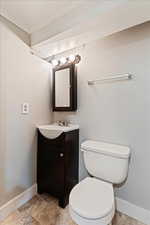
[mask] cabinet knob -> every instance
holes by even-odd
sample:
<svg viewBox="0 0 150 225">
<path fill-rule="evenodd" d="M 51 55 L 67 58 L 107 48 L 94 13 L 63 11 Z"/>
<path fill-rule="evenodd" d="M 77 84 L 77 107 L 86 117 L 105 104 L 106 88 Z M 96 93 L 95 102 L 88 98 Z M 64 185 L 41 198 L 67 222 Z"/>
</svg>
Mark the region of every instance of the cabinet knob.
<svg viewBox="0 0 150 225">
<path fill-rule="evenodd" d="M 63 157 L 65 155 L 62 153 L 60 153 L 60 157 Z"/>
</svg>

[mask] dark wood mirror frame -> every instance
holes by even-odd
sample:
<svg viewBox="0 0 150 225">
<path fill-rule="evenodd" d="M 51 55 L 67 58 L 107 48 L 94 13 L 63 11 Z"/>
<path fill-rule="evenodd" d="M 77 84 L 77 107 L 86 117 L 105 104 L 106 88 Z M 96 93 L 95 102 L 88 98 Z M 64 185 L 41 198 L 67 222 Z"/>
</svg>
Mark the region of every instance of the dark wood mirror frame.
<svg viewBox="0 0 150 225">
<path fill-rule="evenodd" d="M 68 65 L 56 67 L 53 70 L 53 76 L 52 93 L 52 107 L 53 111 L 76 111 L 77 109 L 77 70 L 75 64 L 68 64 Z M 64 70 L 65 69 L 69 69 L 70 73 L 70 106 L 68 107 L 56 107 L 56 103 L 55 105 L 56 100 L 54 99 L 56 99 L 55 92 L 55 73 L 60 70 Z"/>
</svg>

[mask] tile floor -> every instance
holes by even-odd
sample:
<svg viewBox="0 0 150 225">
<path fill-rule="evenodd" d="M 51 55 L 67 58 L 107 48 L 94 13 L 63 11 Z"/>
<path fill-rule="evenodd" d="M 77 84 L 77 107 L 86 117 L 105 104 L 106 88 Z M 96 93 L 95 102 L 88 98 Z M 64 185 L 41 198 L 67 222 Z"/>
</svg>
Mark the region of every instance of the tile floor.
<svg viewBox="0 0 150 225">
<path fill-rule="evenodd" d="M 40 195 L 42 196 L 37 195 L 32 199 L 5 219 L 4 221 L 0 223 L 0 225 L 76 225 L 71 219 L 69 215 L 68 208 L 68 206 L 64 209 L 59 208 L 57 200 L 47 195 Z M 117 212 L 113 221 L 113 225 L 143 225 L 143 224 L 129 217 L 118 212 Z"/>
</svg>

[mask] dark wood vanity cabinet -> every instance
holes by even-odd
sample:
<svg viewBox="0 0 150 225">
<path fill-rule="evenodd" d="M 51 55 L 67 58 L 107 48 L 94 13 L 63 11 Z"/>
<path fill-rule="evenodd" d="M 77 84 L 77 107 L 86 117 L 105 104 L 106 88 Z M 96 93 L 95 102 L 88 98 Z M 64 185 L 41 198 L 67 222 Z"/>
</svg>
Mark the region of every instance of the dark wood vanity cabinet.
<svg viewBox="0 0 150 225">
<path fill-rule="evenodd" d="M 38 129 L 38 140 L 37 163 L 37 186 L 39 194 L 44 193 L 48 193 L 58 198 L 59 200 L 59 205 L 64 208 L 68 204 L 69 194 L 71 190 L 78 182 L 79 155 L 79 129 L 67 132 L 63 132 L 61 135 L 54 139 L 49 139 L 42 135 Z"/>
</svg>

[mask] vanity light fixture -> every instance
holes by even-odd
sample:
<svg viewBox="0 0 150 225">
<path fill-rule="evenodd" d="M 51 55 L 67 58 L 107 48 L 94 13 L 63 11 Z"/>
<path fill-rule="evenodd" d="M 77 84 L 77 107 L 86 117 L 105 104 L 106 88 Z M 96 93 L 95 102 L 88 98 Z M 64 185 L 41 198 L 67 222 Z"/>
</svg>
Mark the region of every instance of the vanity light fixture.
<svg viewBox="0 0 150 225">
<path fill-rule="evenodd" d="M 73 62 L 75 59 L 75 55 L 70 55 L 68 58 L 68 60 L 69 62 Z"/>
<path fill-rule="evenodd" d="M 71 55 L 68 57 L 63 57 L 58 60 L 54 59 L 49 62 L 53 65 L 53 67 L 66 65 L 69 64 L 76 64 L 80 62 L 81 58 L 81 56 L 79 55 Z"/>
<path fill-rule="evenodd" d="M 59 61 L 55 59 L 54 58 L 51 62 L 53 66 L 57 66 L 59 63 Z"/>
<path fill-rule="evenodd" d="M 67 58 L 63 57 L 60 59 L 60 63 L 63 64 L 65 64 L 67 62 Z"/>
</svg>

